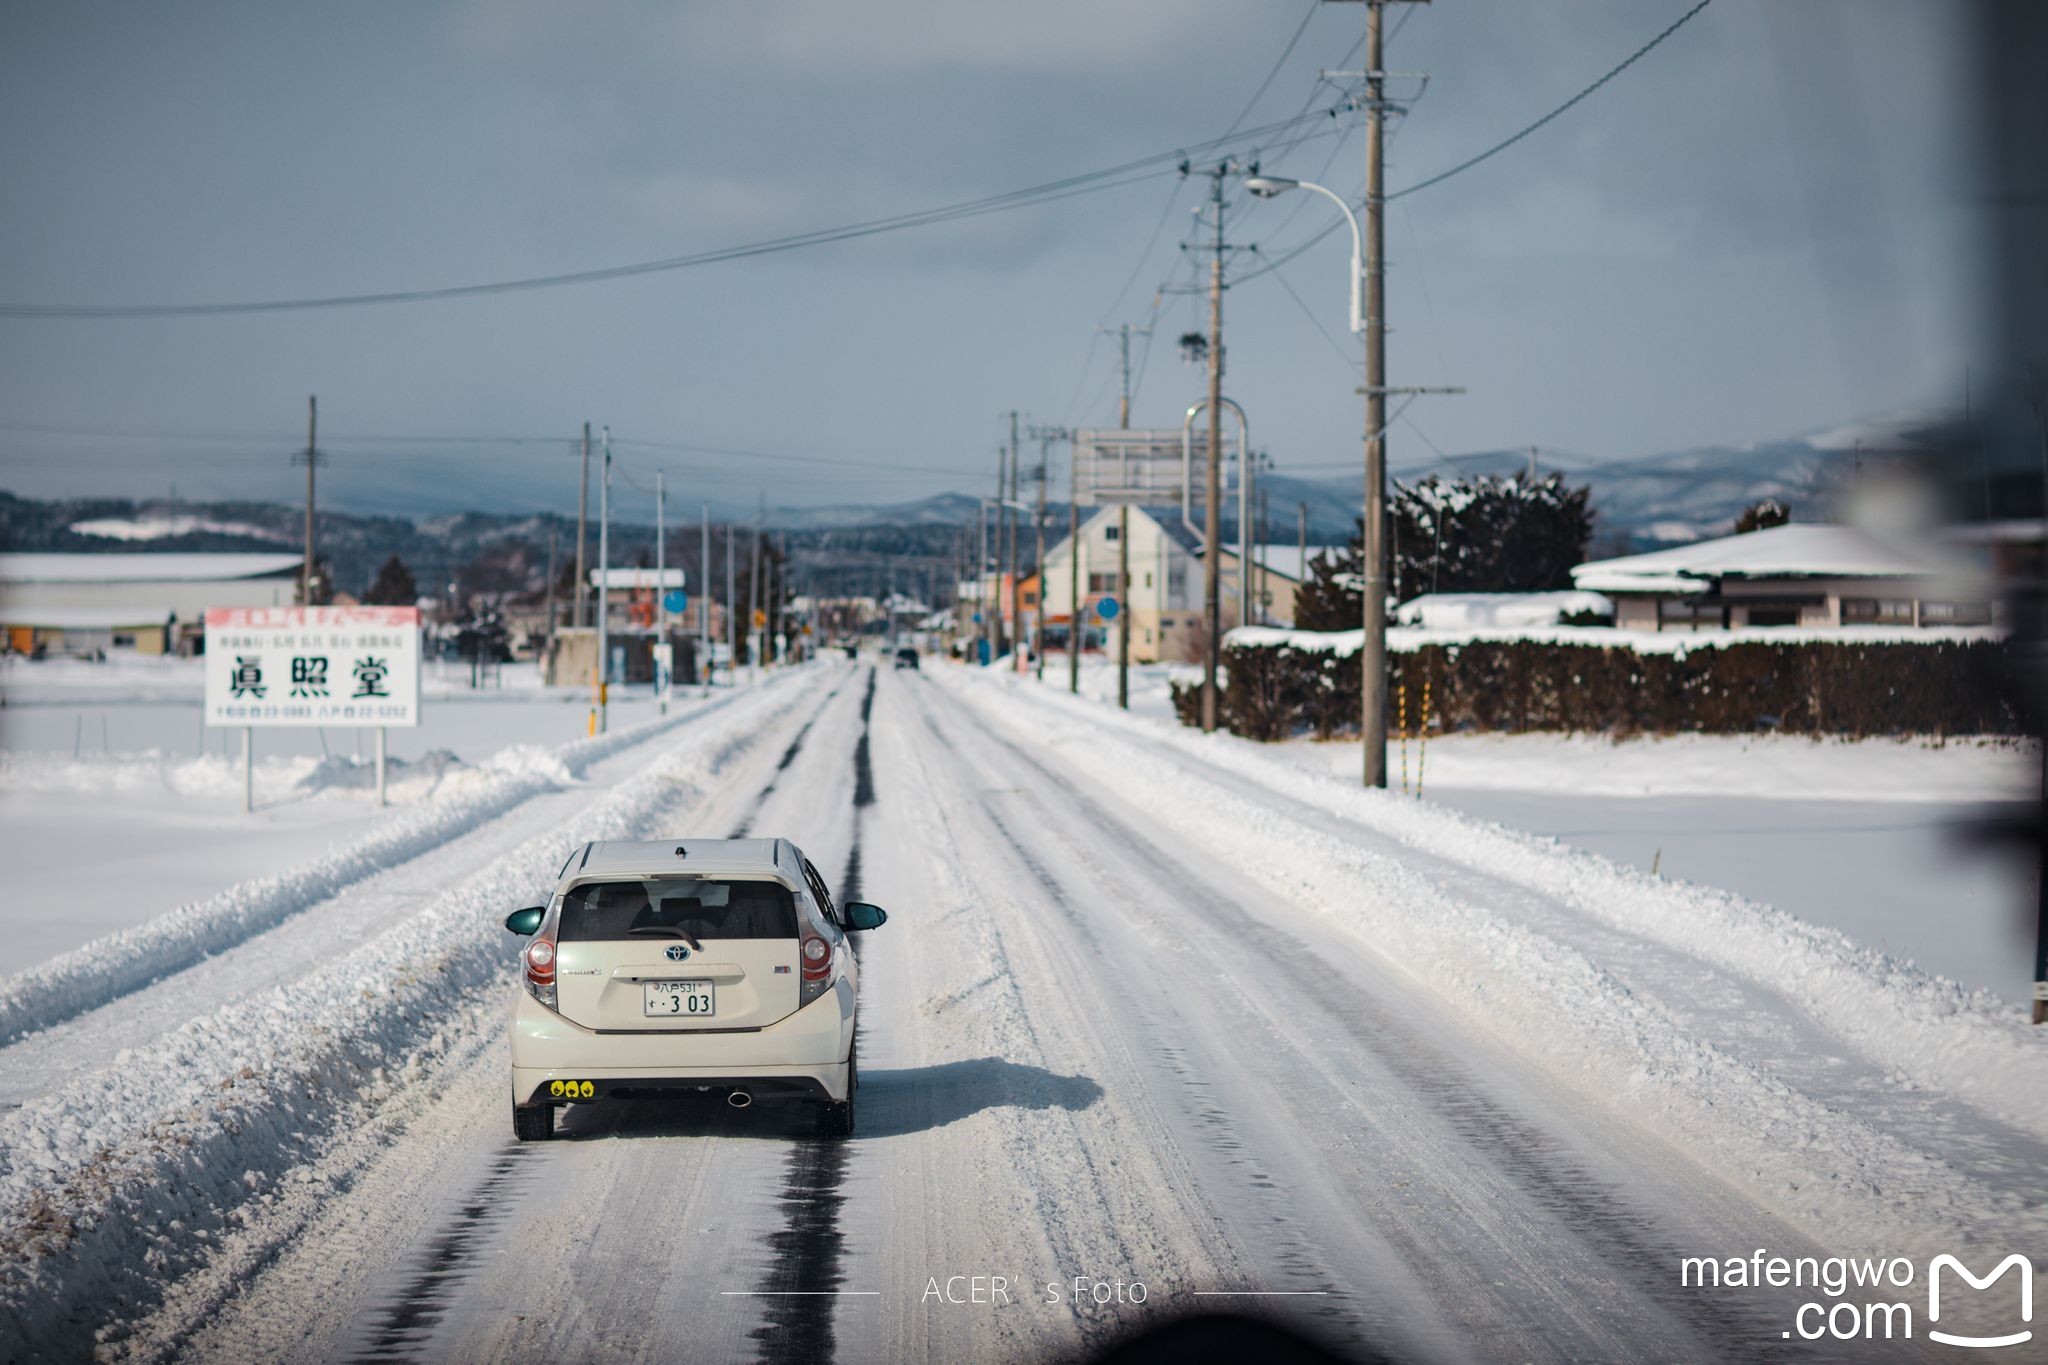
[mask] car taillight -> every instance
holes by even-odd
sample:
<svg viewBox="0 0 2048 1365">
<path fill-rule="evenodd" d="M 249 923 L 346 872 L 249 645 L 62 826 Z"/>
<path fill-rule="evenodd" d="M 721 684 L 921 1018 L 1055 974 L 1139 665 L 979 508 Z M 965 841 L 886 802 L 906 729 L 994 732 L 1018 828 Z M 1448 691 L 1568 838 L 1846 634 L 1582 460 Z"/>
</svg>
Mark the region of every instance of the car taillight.
<svg viewBox="0 0 2048 1365">
<path fill-rule="evenodd" d="M 806 934 L 802 940 L 800 955 L 800 971 L 802 982 L 800 993 L 800 1004 L 807 1004 L 825 992 L 833 974 L 833 946 L 824 938 L 815 934 Z"/>
<path fill-rule="evenodd" d="M 536 937 L 524 952 L 524 980 L 526 988 L 535 999 L 550 1009 L 557 1009 L 556 963 L 556 946 L 552 937 Z"/>
</svg>

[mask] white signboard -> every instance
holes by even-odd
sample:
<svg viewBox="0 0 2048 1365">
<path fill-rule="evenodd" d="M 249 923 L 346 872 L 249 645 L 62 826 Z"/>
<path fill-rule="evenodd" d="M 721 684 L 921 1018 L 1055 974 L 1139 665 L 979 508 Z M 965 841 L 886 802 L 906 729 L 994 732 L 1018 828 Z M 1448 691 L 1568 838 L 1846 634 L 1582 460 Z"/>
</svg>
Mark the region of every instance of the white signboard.
<svg viewBox="0 0 2048 1365">
<path fill-rule="evenodd" d="M 211 608 L 205 616 L 205 715 L 208 726 L 409 727 L 418 726 L 421 640 L 419 610 L 415 607 Z"/>
</svg>

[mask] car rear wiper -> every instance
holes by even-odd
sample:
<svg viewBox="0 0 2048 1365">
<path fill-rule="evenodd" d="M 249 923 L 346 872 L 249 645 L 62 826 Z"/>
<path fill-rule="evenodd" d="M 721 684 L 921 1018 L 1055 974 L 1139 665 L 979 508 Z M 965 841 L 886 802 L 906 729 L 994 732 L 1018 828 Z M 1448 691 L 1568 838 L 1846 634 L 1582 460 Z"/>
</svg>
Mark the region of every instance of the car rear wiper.
<svg viewBox="0 0 2048 1365">
<path fill-rule="evenodd" d="M 684 930 L 668 926 L 647 925 L 627 929 L 628 936 L 641 935 L 659 935 L 683 940 L 695 951 L 702 952 L 704 947 L 698 938 Z"/>
</svg>

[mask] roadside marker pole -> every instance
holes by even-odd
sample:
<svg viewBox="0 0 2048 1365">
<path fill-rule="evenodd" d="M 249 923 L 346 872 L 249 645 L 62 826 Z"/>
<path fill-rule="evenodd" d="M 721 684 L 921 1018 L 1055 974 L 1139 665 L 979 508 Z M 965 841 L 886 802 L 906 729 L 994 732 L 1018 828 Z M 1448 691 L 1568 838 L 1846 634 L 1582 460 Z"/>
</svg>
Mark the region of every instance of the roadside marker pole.
<svg viewBox="0 0 2048 1365">
<path fill-rule="evenodd" d="M 385 727 L 380 726 L 377 730 L 376 755 L 376 779 L 377 803 L 380 808 L 387 805 L 386 765 L 387 751 Z"/>
<path fill-rule="evenodd" d="M 244 726 L 243 731 L 243 765 L 245 808 L 245 813 L 253 813 L 253 726 Z"/>
</svg>

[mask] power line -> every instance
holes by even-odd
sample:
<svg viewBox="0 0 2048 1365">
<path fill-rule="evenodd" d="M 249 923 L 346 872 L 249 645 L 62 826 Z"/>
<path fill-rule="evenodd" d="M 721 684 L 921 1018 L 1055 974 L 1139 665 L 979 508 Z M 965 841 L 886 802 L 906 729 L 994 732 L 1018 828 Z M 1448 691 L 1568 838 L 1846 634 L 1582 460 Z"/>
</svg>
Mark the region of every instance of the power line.
<svg viewBox="0 0 2048 1365">
<path fill-rule="evenodd" d="M 1296 29 L 1283 50 L 1251 97 L 1226 131 L 1225 137 L 1235 131 L 1265 94 L 1299 42 L 1309 23 L 1321 5 L 1322 0 L 1310 0 L 1308 7 Z"/>
<path fill-rule="evenodd" d="M 1511 136 L 1439 174 L 1386 196 L 1387 201 L 1401 198 L 1438 184 L 1483 162 L 1534 133 L 1591 95 L 1668 38 L 1708 6 L 1713 0 L 1699 1 L 1662 31 L 1592 83 L 1563 103 Z"/>
<path fill-rule="evenodd" d="M 1478 165 L 1526 138 L 1577 105 L 1659 45 L 1708 6 L 1713 0 L 1700 0 L 1663 30 L 1585 88 L 1522 129 L 1474 156 L 1434 176 L 1383 197 L 1387 203 L 1434 186 Z M 1341 220 L 1334 220 L 1294 248 L 1271 259 L 1264 266 L 1241 277 L 1236 283 L 1242 284 L 1284 266 L 1326 238 L 1341 225 Z"/>
<path fill-rule="evenodd" d="M 277 300 L 153 305 L 60 305 L 0 303 L 0 317 L 87 320 L 237 315 L 443 300 L 569 286 L 680 270 L 817 246 L 1035 205 L 1135 183 L 1173 172 L 1147 169 L 1179 163 L 1234 142 L 1256 140 L 1323 114 L 1316 110 L 1244 131 L 1028 187 L 944 206 L 724 248 L 624 265 L 473 284 Z"/>
</svg>

